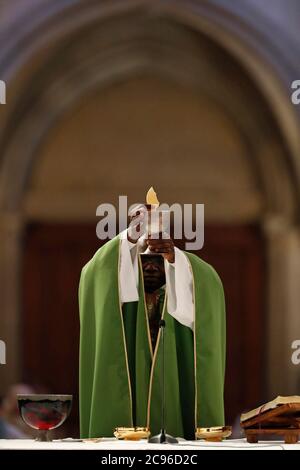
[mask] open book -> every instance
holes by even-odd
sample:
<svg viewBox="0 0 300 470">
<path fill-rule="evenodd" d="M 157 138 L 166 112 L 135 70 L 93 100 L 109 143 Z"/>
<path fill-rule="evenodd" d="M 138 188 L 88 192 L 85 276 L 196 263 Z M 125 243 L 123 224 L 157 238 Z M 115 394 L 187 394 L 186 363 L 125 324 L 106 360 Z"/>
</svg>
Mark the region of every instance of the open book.
<svg viewBox="0 0 300 470">
<path fill-rule="evenodd" d="M 246 421 L 267 411 L 275 408 L 281 405 L 290 404 L 294 404 L 296 403 L 300 405 L 300 396 L 278 396 L 273 400 L 259 407 L 248 412 L 242 414 L 240 419 L 241 423 Z"/>
</svg>

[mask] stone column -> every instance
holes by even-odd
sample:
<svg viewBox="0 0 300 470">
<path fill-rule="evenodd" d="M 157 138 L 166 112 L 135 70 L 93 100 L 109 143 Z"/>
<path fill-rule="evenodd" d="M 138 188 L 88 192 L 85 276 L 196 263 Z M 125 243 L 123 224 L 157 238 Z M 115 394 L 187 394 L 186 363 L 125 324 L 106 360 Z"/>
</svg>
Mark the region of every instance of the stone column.
<svg viewBox="0 0 300 470">
<path fill-rule="evenodd" d="M 300 365 L 294 365 L 291 360 L 292 352 L 292 342 L 300 339 L 300 229 L 277 217 L 273 217 L 265 223 L 265 227 L 268 243 L 268 276 L 269 280 L 268 291 L 268 315 L 266 327 L 267 337 L 267 360 L 266 364 L 267 370 L 267 396 L 270 400 L 277 395 L 300 395 Z"/>
<path fill-rule="evenodd" d="M 4 393 L 8 386 L 19 381 L 20 377 L 21 334 L 20 325 L 20 279 L 21 249 L 22 219 L 19 214 L 13 213 L 0 213 L 0 340 L 4 341 L 6 345 L 6 365 L 0 365 L 0 395 Z"/>
</svg>

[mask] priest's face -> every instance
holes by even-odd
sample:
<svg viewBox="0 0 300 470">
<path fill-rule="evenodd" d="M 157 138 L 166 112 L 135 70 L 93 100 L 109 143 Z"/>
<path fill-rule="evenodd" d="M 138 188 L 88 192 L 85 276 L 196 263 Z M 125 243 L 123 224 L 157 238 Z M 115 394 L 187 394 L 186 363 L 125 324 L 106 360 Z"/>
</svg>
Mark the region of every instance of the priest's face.
<svg viewBox="0 0 300 470">
<path fill-rule="evenodd" d="M 166 281 L 165 276 L 164 262 L 164 258 L 160 255 L 141 255 L 143 271 L 145 291 L 151 293 L 158 289 L 164 285 Z"/>
</svg>

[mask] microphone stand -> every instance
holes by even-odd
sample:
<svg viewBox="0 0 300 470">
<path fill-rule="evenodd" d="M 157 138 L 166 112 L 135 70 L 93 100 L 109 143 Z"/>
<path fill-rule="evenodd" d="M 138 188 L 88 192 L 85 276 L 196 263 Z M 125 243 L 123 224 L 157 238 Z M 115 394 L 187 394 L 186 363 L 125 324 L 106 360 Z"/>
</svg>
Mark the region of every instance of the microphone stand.
<svg viewBox="0 0 300 470">
<path fill-rule="evenodd" d="M 148 439 L 148 443 L 178 443 L 178 440 L 172 436 L 166 433 L 165 426 L 165 345 L 164 336 L 165 324 L 165 320 L 161 319 L 159 323 L 159 326 L 161 330 L 162 352 L 162 360 L 161 377 L 162 391 L 161 414 L 161 428 L 160 433 Z"/>
</svg>

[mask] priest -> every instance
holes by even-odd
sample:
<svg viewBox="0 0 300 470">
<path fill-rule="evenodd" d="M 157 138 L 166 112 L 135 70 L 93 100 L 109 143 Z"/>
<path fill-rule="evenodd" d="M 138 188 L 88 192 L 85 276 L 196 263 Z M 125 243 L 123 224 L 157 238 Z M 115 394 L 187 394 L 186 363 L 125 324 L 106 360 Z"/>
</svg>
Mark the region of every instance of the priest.
<svg viewBox="0 0 300 470">
<path fill-rule="evenodd" d="M 79 289 L 79 301 L 81 330 L 80 339 L 80 418 L 81 438 L 111 436 L 115 427 L 148 427 L 153 435 L 159 433 L 161 425 L 161 383 L 162 349 L 159 326 L 160 319 L 165 320 L 165 428 L 169 434 L 194 440 L 197 427 L 224 426 L 224 411 L 223 396 L 225 361 L 225 304 L 221 280 L 213 268 L 194 254 L 184 252 L 175 247 L 171 238 L 148 238 L 136 234 L 136 212 L 127 230 L 101 247 L 82 270 Z M 146 249 L 149 255 L 143 255 Z"/>
</svg>

